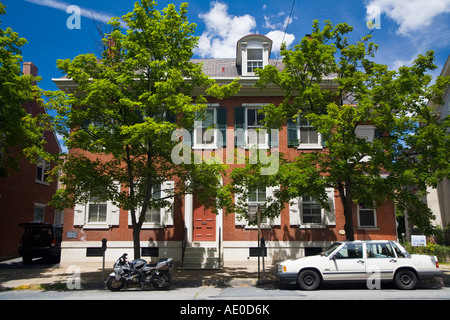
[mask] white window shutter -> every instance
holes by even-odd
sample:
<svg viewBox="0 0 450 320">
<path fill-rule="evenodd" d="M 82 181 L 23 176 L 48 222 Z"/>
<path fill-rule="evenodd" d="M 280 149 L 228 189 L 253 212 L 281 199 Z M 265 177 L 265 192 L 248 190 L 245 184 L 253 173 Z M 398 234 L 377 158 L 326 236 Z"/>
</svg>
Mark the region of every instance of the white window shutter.
<svg viewBox="0 0 450 320">
<path fill-rule="evenodd" d="M 271 202 L 275 202 L 275 197 L 274 195 L 275 191 L 280 189 L 279 185 L 274 187 L 267 187 L 266 190 L 266 194 L 267 198 L 271 198 L 274 200 L 272 201 L 268 201 L 267 205 L 270 205 Z M 276 217 L 271 221 L 271 225 L 278 226 L 282 225 L 281 224 L 281 212 L 280 212 L 277 217 Z"/>
<path fill-rule="evenodd" d="M 301 224 L 300 215 L 301 198 L 294 198 L 289 201 L 289 215 L 290 225 L 294 226 L 298 226 Z"/>
<path fill-rule="evenodd" d="M 174 198 L 173 196 L 164 200 L 167 201 L 171 204 L 163 208 L 161 208 L 161 220 L 162 225 L 167 226 L 173 226 L 174 222 Z M 162 182 L 161 191 L 161 197 L 164 198 L 171 194 L 173 194 L 174 188 L 174 181 L 167 181 L 163 183 Z"/>
<path fill-rule="evenodd" d="M 111 201 L 108 201 L 107 204 L 107 217 L 108 225 L 113 226 L 117 226 L 119 225 L 120 213 L 120 207 L 115 204 Z"/>
<path fill-rule="evenodd" d="M 119 225 L 120 211 L 120 207 L 115 204 L 111 201 L 107 201 L 107 222 L 109 226 L 117 226 Z M 118 192 L 120 191 L 120 184 L 118 181 L 114 181 L 114 185 Z"/>
<path fill-rule="evenodd" d="M 246 226 L 247 224 L 247 220 L 238 213 L 235 213 L 235 225 L 238 226 Z M 237 205 L 244 200 L 243 195 L 239 194 L 235 194 L 235 204 Z"/>
<path fill-rule="evenodd" d="M 76 204 L 74 210 L 74 226 L 82 226 L 85 224 L 86 208 L 87 205 L 85 204 Z"/>
<path fill-rule="evenodd" d="M 326 188 L 326 190 L 328 198 L 327 200 L 330 206 L 330 211 L 323 209 L 324 213 L 325 223 L 328 226 L 334 226 L 336 225 L 335 206 L 335 192 L 334 188 Z"/>
</svg>

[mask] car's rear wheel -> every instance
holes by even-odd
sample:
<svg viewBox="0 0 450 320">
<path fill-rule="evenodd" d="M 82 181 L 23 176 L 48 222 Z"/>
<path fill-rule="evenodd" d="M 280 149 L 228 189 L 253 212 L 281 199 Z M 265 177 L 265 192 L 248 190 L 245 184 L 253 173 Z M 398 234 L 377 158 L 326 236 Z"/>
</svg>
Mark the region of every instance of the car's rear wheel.
<svg viewBox="0 0 450 320">
<path fill-rule="evenodd" d="M 319 286 L 321 281 L 320 276 L 316 271 L 312 270 L 304 270 L 299 273 L 298 278 L 298 284 L 301 290 L 317 290 Z"/>
<path fill-rule="evenodd" d="M 400 289 L 405 290 L 411 290 L 415 288 L 417 284 L 418 280 L 417 276 L 413 271 L 405 269 L 406 270 L 399 270 L 396 274 L 394 278 L 395 285 Z"/>
</svg>

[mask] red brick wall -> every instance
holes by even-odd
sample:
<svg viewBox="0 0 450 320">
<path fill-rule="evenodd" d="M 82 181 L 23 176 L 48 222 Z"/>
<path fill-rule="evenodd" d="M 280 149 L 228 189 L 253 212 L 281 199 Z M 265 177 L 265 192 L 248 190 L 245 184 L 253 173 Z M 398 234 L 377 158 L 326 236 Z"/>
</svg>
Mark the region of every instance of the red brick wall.
<svg viewBox="0 0 450 320">
<path fill-rule="evenodd" d="M 35 203 L 46 204 L 51 200 L 53 195 L 56 191 L 57 186 L 56 181 L 48 185 L 36 182 L 36 176 L 37 166 L 24 159 L 20 161 L 20 170 L 0 179 L 0 258 L 18 256 L 18 249 L 23 230 L 18 224 L 24 222 L 33 221 Z M 59 152 L 59 145 L 53 132 L 45 132 L 44 137 L 47 142 L 44 149 L 54 154 Z M 34 101 L 23 103 L 23 107 L 34 116 L 45 111 Z M 47 205 L 45 209 L 44 218 L 44 222 L 53 223 L 55 211 L 51 206 Z M 32 74 L 37 75 L 37 69 L 34 64 L 24 62 L 24 74 Z M 20 156 L 18 151 L 15 153 Z"/>
<path fill-rule="evenodd" d="M 345 235 L 341 235 L 339 231 L 344 229 L 343 207 L 338 196 L 335 200 L 336 226 L 320 229 L 301 229 L 289 226 L 289 208 L 287 207 L 281 212 L 281 226 L 277 226 L 270 229 L 265 229 L 261 232 L 267 241 L 327 241 L 346 240 Z M 128 223 L 128 213 L 122 209 L 120 213 L 120 226 L 111 228 L 107 230 L 83 230 L 73 226 L 73 209 L 67 209 L 65 212 L 64 231 L 73 230 L 77 231 L 77 240 L 96 241 L 106 238 L 110 241 L 132 241 L 132 230 Z M 386 204 L 377 209 L 377 220 L 378 228 L 371 230 L 358 230 L 357 225 L 356 205 L 354 211 L 355 239 L 381 239 L 396 240 L 396 226 L 394 210 L 392 204 Z M 169 227 L 165 229 L 149 230 L 142 229 L 141 234 L 141 241 L 164 240 L 182 241 L 184 233 L 184 198 L 176 198 L 175 205 L 174 227 Z M 234 137 L 231 132 L 234 128 L 234 108 L 246 103 L 259 103 L 263 104 L 272 103 L 279 104 L 283 98 L 265 96 L 261 93 L 261 96 L 243 97 L 235 97 L 221 101 L 210 100 L 210 103 L 218 103 L 223 107 L 227 107 L 227 117 L 228 127 L 227 146 L 234 144 Z M 257 230 L 250 230 L 235 226 L 235 220 L 234 213 L 223 217 L 223 241 L 253 241 L 257 239 Z M 279 151 L 291 159 L 298 155 L 300 151 L 293 147 L 287 147 L 287 135 L 286 126 L 279 133 Z M 229 174 L 235 167 L 243 165 L 229 164 Z M 229 183 L 229 178 L 225 177 L 224 184 Z M 224 164 L 226 154 L 224 150 Z M 66 231 L 63 236 L 66 237 Z"/>
</svg>

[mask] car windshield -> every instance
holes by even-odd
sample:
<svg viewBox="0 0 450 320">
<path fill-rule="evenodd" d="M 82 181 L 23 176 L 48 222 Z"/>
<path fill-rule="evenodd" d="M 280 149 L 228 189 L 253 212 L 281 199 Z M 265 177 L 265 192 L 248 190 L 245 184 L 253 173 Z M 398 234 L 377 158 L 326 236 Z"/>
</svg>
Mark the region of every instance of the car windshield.
<svg viewBox="0 0 450 320">
<path fill-rule="evenodd" d="M 327 257 L 338 247 L 343 243 L 337 242 L 335 243 L 334 243 L 325 249 L 320 253 L 321 256 L 325 256 Z"/>
</svg>

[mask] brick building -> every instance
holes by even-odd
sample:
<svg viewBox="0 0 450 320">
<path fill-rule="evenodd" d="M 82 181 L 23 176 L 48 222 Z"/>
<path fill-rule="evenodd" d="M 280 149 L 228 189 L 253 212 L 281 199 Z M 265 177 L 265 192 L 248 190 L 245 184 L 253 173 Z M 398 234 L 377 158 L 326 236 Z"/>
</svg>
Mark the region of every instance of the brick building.
<svg viewBox="0 0 450 320">
<path fill-rule="evenodd" d="M 269 60 L 273 41 L 262 35 L 248 35 L 237 42 L 236 59 L 194 59 L 193 62 L 202 63 L 204 73 L 215 79 L 218 84 L 226 84 L 239 77 L 242 85 L 241 91 L 234 97 L 218 101 L 210 99 L 204 127 L 202 123 L 195 125 L 192 137 L 192 148 L 198 153 L 216 151 L 229 166 L 230 171 L 241 164 L 227 161 L 226 154 L 235 150 L 247 153 L 250 146 L 256 144 L 260 147 L 276 148 L 291 159 L 300 153 L 315 150 L 324 150 L 320 134 L 306 123 L 285 125 L 277 135 L 252 136 L 251 131 L 261 126 L 258 109 L 269 103 L 279 104 L 283 98 L 283 92 L 274 87 L 263 90 L 253 87 L 257 79 L 253 70 L 272 64 L 282 67 L 280 61 Z M 220 210 L 218 215 L 213 214 L 196 201 L 194 194 L 172 199 L 173 206 L 151 212 L 141 231 L 142 256 L 172 257 L 179 262 L 183 260 L 184 267 L 209 267 L 252 264 L 258 262 L 249 249 L 257 246 L 257 229 L 235 214 L 224 215 Z M 335 190 L 328 190 L 331 211 L 327 211 L 312 199 L 307 197 L 295 198 L 281 213 L 279 217 L 271 221 L 263 221 L 262 234 L 266 241 L 268 263 L 315 253 L 337 240 L 345 240 L 343 208 Z M 108 239 L 107 261 L 113 261 L 124 252 L 133 253 L 131 221 L 128 213 L 109 202 L 101 203 L 95 202 L 65 210 L 62 263 L 72 264 L 82 261 L 100 262 L 101 258 L 90 257 L 89 248 L 100 247 L 102 238 Z M 372 209 L 354 206 L 355 239 L 380 239 L 397 240 L 394 206 L 388 203 L 378 208 Z M 274 190 L 268 187 L 266 190 L 254 190 L 248 200 L 248 206 L 254 206 L 266 200 Z M 53 79 L 62 91 L 75 85 L 69 78 Z M 369 139 L 373 138 L 374 128 L 368 124 L 358 128 L 360 134 Z M 216 124 L 213 135 L 206 138 L 204 129 L 211 124 Z M 161 194 L 175 182 L 167 181 L 161 185 Z M 92 218 L 94 213 L 103 210 L 103 218 Z M 332 78 L 326 78 L 322 81 L 332 84 Z M 224 184 L 229 183 L 228 176 L 223 179 Z M 301 143 L 295 143 L 301 138 Z"/>
<path fill-rule="evenodd" d="M 48 205 L 57 188 L 57 182 L 46 182 L 46 173 L 50 168 L 50 164 L 42 160 L 37 164 L 31 164 L 25 159 L 20 159 L 20 167 L 18 171 L 0 179 L 0 258 L 4 258 L 18 256 L 18 250 L 23 230 L 18 224 L 25 222 L 33 222 L 62 223 L 62 216 L 55 213 L 55 209 Z M 44 147 L 47 152 L 54 153 L 60 153 L 60 148 L 59 143 L 53 131 L 44 131 L 43 138 L 47 142 Z M 23 102 L 23 108 L 30 114 L 34 116 L 47 112 L 35 101 Z M 38 68 L 31 62 L 23 62 L 23 73 L 37 76 Z"/>
</svg>

